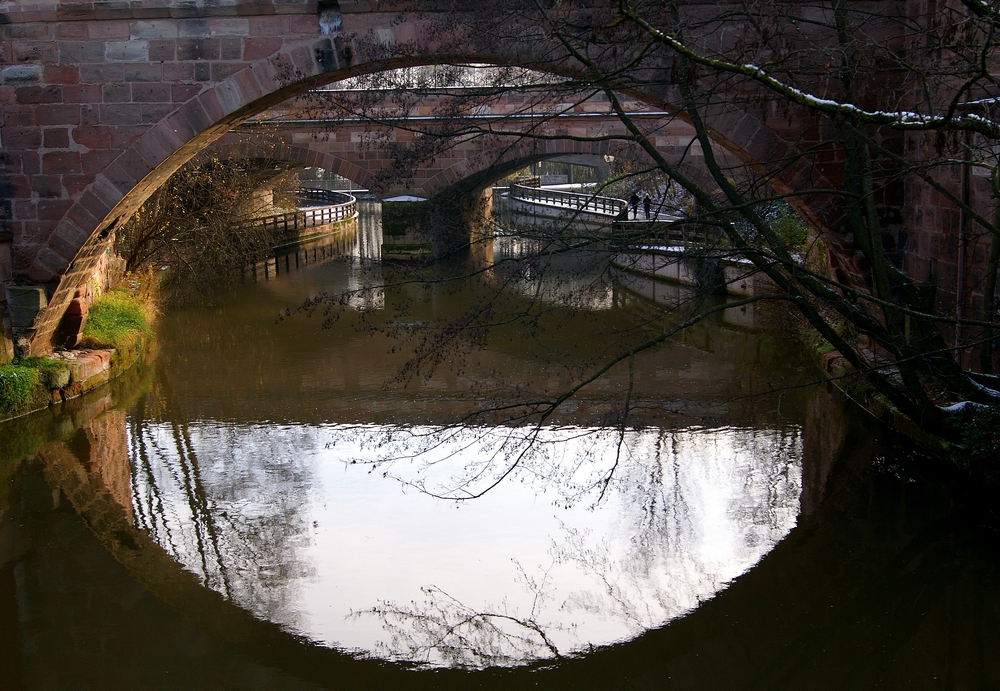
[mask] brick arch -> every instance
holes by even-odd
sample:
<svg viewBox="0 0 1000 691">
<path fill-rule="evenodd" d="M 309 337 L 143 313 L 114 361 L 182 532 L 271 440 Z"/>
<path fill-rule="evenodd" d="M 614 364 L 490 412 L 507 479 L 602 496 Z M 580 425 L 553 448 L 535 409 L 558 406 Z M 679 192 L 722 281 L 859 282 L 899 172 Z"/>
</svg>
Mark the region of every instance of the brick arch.
<svg viewBox="0 0 1000 691">
<path fill-rule="evenodd" d="M 565 75 L 556 55 L 541 61 L 518 46 L 507 47 L 511 54 L 486 54 L 469 45 L 460 54 L 443 54 L 421 35 L 421 20 L 399 24 L 393 17 L 376 14 L 365 18 L 367 35 L 397 46 L 409 46 L 391 58 L 359 59 L 366 47 L 361 39 L 321 35 L 315 15 L 252 17 L 250 25 L 233 24 L 245 20 L 218 16 L 204 20 L 209 31 L 225 32 L 247 25 L 247 33 L 234 39 L 240 59 L 221 64 L 225 71 L 202 86 L 178 76 L 161 76 L 159 82 L 129 85 L 136 119 L 128 125 L 117 125 L 109 115 L 115 103 L 102 103 L 96 125 L 75 124 L 73 144 L 62 145 L 54 135 L 52 151 L 26 130 L 20 141 L 4 132 L 4 147 L 18 152 L 14 200 L 27 198 L 32 216 L 19 225 L 16 265 L 17 274 L 33 283 L 55 287 L 49 307 L 34 324 L 30 350 L 39 353 L 49 348 L 52 334 L 76 287 L 105 245 L 100 241 L 127 217 L 175 170 L 237 123 L 311 87 L 368 72 L 444 62 L 520 64 Z M 78 101 L 101 91 L 113 99 L 117 81 L 81 84 L 77 67 L 50 57 L 41 46 L 37 53 L 44 69 L 16 74 L 39 83 L 15 90 L 27 109 L 43 113 L 50 102 L 65 101 L 71 87 Z M 710 115 L 708 121 L 718 140 L 746 161 L 765 161 L 793 151 L 757 114 L 723 111 Z M 25 171 L 32 165 L 60 183 L 59 197 L 40 201 Z M 136 46 L 152 52 L 155 38 L 114 43 L 117 58 L 136 69 L 141 61 L 128 54 Z M 177 31 L 176 20 L 139 21 L 136 15 L 125 21 L 125 31 Z M 818 172 L 805 165 L 776 182 L 793 190 L 800 178 L 816 183 Z M 169 66 L 179 74 L 196 63 L 198 56 L 180 56 L 179 38 Z M 631 89 L 627 91 L 653 105 L 672 110 L 665 96 Z M 99 44 L 101 32 L 118 30 L 117 24 L 102 24 L 94 13 L 97 36 L 90 42 Z M 461 178 L 459 170 L 441 171 L 442 181 Z M 76 15 L 98 10 L 73 4 Z M 85 52 L 88 41 L 78 41 L 71 47 Z M 82 144 L 78 138 L 86 129 L 93 135 Z M 15 24 L 24 19 L 13 12 L 8 19 Z M 103 42 L 101 51 L 111 51 L 112 42 Z M 825 215 L 806 212 L 815 222 Z M 61 115 L 45 114 L 56 123 Z M 157 100 L 149 109 L 140 104 Z M 99 67 L 117 68 L 118 62 Z M 359 9 L 359 17 L 372 10 Z"/>
</svg>

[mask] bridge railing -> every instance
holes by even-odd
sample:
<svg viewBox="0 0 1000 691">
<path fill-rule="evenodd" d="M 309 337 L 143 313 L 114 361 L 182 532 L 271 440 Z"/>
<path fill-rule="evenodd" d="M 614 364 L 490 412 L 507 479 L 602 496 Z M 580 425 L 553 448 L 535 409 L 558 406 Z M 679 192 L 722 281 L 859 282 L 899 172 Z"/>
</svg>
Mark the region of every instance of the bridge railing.
<svg viewBox="0 0 1000 691">
<path fill-rule="evenodd" d="M 356 201 L 353 195 L 335 189 L 325 188 L 301 188 L 296 190 L 295 194 L 300 206 L 312 205 L 317 206 L 331 206 L 349 204 Z"/>
<path fill-rule="evenodd" d="M 256 221 L 273 234 L 277 240 L 290 240 L 299 235 L 301 230 L 347 220 L 357 216 L 357 201 L 352 195 L 334 190 L 318 189 L 301 189 L 296 191 L 296 196 L 299 201 L 314 205 L 292 212 L 265 217 Z"/>
<path fill-rule="evenodd" d="M 549 204 L 566 208 L 570 210 L 599 214 L 617 217 L 625 213 L 627 209 L 627 201 L 620 199 L 601 196 L 530 187 L 514 184 L 510 186 L 509 197 L 531 202 Z"/>
</svg>

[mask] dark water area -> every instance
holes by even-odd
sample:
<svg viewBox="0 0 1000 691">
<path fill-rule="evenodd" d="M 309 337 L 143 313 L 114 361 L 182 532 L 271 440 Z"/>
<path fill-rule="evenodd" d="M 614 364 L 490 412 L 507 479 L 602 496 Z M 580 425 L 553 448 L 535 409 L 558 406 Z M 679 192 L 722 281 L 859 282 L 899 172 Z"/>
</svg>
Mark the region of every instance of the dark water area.
<svg viewBox="0 0 1000 691">
<path fill-rule="evenodd" d="M 1000 544 L 990 501 L 887 437 L 828 384 L 806 386 L 814 374 L 773 315 L 730 309 L 607 371 L 536 430 L 504 416 L 514 403 L 562 391 L 617 346 L 665 327 L 652 303 L 683 305 L 693 297 L 679 288 L 610 274 L 596 257 L 569 256 L 545 273 L 507 268 L 524 248 L 498 238 L 491 252 L 495 266 L 447 267 L 420 276 L 378 263 L 378 206 L 365 207 L 356 236 L 280 259 L 240 291 L 214 297 L 208 306 L 169 311 L 160 319 L 156 357 L 99 392 L 0 428 L 0 689 L 988 689 L 1000 687 Z M 505 298 L 489 315 L 532 314 L 531 320 L 509 320 L 409 377 L 397 376 L 421 345 L 422 328 L 486 302 L 500 289 Z M 347 292 L 336 309 L 295 310 L 305 299 Z M 628 425 L 616 426 L 625 399 L 633 409 Z M 448 281 L 458 269 L 475 275 L 474 281 Z"/>
</svg>

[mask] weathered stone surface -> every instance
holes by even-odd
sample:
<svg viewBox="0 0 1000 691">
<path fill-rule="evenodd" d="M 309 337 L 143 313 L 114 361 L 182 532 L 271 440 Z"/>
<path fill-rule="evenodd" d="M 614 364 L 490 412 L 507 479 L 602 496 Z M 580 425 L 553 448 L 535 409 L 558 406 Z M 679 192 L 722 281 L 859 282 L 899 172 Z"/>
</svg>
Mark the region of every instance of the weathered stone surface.
<svg viewBox="0 0 1000 691">
<path fill-rule="evenodd" d="M 37 314 L 47 306 L 48 302 L 45 290 L 39 287 L 10 285 L 6 287 L 8 308 L 13 329 L 26 328 L 31 326 Z"/>
<path fill-rule="evenodd" d="M 59 388 L 66 389 L 63 396 L 65 398 L 81 394 L 105 383 L 110 377 L 111 361 L 115 351 L 110 349 L 98 349 L 96 350 L 74 350 L 60 351 L 53 353 L 51 357 L 61 360 L 67 365 L 69 375 L 68 382 Z"/>
</svg>

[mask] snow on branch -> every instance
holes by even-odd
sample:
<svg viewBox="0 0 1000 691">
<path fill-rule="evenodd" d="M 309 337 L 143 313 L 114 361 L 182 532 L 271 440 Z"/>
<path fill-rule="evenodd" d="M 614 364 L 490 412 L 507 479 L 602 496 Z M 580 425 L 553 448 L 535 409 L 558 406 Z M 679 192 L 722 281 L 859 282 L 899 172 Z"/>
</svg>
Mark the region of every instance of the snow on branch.
<svg viewBox="0 0 1000 691">
<path fill-rule="evenodd" d="M 864 123 L 889 126 L 896 129 L 915 130 L 931 130 L 945 127 L 976 132 L 989 137 L 996 137 L 1000 130 L 1000 124 L 993 120 L 973 113 L 941 115 L 924 114 L 912 111 L 897 111 L 867 110 L 852 104 L 815 96 L 802 91 L 774 77 L 762 68 L 751 63 L 741 64 L 702 55 L 667 33 L 657 29 L 629 9 L 624 9 L 625 14 L 651 34 L 654 38 L 693 62 L 721 71 L 745 75 L 793 102 L 816 111 L 853 118 Z M 980 0 L 965 0 L 970 3 Z"/>
</svg>

